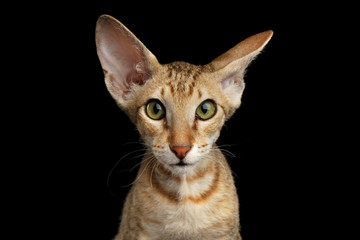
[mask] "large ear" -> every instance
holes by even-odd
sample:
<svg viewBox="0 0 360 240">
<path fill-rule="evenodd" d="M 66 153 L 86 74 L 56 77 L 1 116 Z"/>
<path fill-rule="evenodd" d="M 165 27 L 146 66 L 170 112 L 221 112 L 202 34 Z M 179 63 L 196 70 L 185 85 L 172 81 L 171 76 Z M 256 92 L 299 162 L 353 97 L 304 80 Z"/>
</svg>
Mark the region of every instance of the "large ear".
<svg viewBox="0 0 360 240">
<path fill-rule="evenodd" d="M 98 18 L 96 29 L 96 41 L 97 51 L 105 76 L 106 85 L 109 91 L 118 104 L 125 110 L 127 109 L 129 101 L 134 97 L 134 89 L 145 84 L 151 77 L 156 68 L 159 64 L 156 59 L 156 58 L 124 25 L 114 18 L 108 15 L 103 15 Z"/>
<path fill-rule="evenodd" d="M 216 74 L 216 78 L 223 91 L 224 94 L 232 108 L 231 114 L 240 106 L 242 93 L 245 87 L 244 78 L 245 71 L 247 67 L 250 63 L 261 51 L 271 38 L 274 33 L 270 30 L 252 36 L 244 40 L 231 49 L 220 56 L 214 60 L 209 64 L 213 70 Z"/>
</svg>

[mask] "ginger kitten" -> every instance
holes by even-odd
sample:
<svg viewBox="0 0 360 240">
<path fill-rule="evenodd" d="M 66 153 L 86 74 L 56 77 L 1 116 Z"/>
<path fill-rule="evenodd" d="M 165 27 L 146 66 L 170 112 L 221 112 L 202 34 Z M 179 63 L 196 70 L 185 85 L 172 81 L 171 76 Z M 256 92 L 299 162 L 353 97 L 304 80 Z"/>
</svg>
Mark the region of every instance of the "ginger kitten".
<svg viewBox="0 0 360 240">
<path fill-rule="evenodd" d="M 105 76 L 105 83 L 110 93 L 120 107 L 136 126 L 147 148 L 146 154 L 143 159 L 137 177 L 126 199 L 123 209 L 120 228 L 115 240 L 209 240 L 213 239 L 232 240 L 240 240 L 239 209 L 238 199 L 231 170 L 225 158 L 215 143 L 225 121 L 230 118 L 241 103 L 241 98 L 245 85 L 243 78 L 246 67 L 263 48 L 273 35 L 272 31 L 263 32 L 246 39 L 207 65 L 198 66 L 183 62 L 175 62 L 168 64 L 160 64 L 152 53 L 120 22 L 108 15 L 102 15 L 98 20 L 96 28 L 96 39 L 97 51 Z"/>
</svg>

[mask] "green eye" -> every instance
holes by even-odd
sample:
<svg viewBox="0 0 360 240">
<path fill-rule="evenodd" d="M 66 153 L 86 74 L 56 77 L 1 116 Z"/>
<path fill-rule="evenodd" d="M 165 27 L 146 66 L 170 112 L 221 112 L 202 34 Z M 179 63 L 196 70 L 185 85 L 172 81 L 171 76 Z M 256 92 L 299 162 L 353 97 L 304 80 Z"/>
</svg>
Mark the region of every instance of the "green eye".
<svg viewBox="0 0 360 240">
<path fill-rule="evenodd" d="M 217 110 L 216 105 L 212 100 L 206 100 L 200 104 L 196 110 L 196 116 L 201 120 L 207 120 L 214 116 L 215 115 Z"/>
<path fill-rule="evenodd" d="M 165 109 L 163 105 L 162 105 L 160 101 L 156 100 L 151 100 L 147 103 L 146 108 L 146 113 L 148 117 L 154 120 L 158 120 L 162 119 L 165 115 Z"/>
</svg>

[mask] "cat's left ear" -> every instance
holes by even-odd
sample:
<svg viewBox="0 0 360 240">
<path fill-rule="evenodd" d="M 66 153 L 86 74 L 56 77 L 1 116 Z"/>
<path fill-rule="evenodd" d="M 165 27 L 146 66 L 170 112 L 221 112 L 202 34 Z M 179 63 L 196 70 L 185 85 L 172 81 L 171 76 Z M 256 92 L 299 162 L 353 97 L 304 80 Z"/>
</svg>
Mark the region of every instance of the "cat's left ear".
<svg viewBox="0 0 360 240">
<path fill-rule="evenodd" d="M 252 36 L 244 40 L 231 49 L 214 60 L 209 64 L 213 70 L 217 77 L 216 78 L 225 96 L 228 100 L 232 107 L 232 112 L 240 106 L 242 93 L 245 87 L 244 78 L 245 71 L 247 67 L 250 63 L 261 51 L 272 37 L 273 31 L 269 30 Z"/>
<path fill-rule="evenodd" d="M 114 18 L 108 15 L 103 15 L 98 18 L 96 29 L 96 41 L 97 51 L 105 76 L 105 82 L 108 89 L 112 96 L 122 109 L 128 112 L 130 106 L 130 102 L 134 97 L 134 89 L 138 88 L 144 85 L 151 77 L 156 68 L 159 64 L 155 56 L 137 39 L 135 35 L 120 22 Z"/>
</svg>

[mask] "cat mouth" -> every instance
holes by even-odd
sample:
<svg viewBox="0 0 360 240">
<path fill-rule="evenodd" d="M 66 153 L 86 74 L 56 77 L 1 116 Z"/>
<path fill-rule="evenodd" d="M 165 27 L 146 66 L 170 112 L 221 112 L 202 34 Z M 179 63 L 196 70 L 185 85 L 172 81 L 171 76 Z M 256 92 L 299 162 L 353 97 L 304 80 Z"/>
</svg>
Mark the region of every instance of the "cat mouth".
<svg viewBox="0 0 360 240">
<path fill-rule="evenodd" d="M 188 166 L 192 166 L 194 164 L 185 163 L 185 162 L 181 160 L 182 161 L 177 162 L 179 163 L 173 164 L 169 164 L 172 166 L 184 167 Z"/>
</svg>

